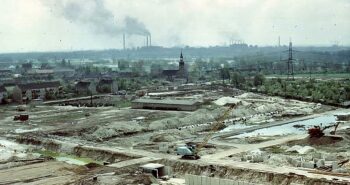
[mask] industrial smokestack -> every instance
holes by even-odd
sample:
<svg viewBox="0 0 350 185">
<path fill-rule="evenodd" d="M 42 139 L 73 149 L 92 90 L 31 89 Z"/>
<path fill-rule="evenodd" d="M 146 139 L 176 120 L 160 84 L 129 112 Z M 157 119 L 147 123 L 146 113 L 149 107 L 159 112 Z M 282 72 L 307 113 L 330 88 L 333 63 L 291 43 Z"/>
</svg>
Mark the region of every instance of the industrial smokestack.
<svg viewBox="0 0 350 185">
<path fill-rule="evenodd" d="M 148 36 L 146 36 L 146 47 L 148 47 Z"/>
<path fill-rule="evenodd" d="M 278 47 L 282 46 L 280 44 L 280 35 L 278 38 Z"/>
<path fill-rule="evenodd" d="M 126 50 L 126 48 L 125 41 L 126 43 L 125 38 L 125 32 L 123 35 L 123 50 Z"/>
<path fill-rule="evenodd" d="M 151 41 L 151 35 L 149 35 L 149 46 L 152 46 Z"/>
</svg>

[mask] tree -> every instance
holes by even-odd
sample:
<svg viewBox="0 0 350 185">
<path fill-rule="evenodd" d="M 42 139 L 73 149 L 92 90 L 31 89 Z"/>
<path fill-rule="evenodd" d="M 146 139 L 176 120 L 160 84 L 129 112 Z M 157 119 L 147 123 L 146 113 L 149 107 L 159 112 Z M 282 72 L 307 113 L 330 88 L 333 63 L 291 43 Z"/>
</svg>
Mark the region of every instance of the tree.
<svg viewBox="0 0 350 185">
<path fill-rule="evenodd" d="M 64 67 L 66 67 L 66 63 L 67 64 L 65 59 L 64 58 L 61 62 L 61 66 Z"/>
<path fill-rule="evenodd" d="M 121 90 L 126 90 L 127 86 L 127 85 L 124 79 L 120 79 L 118 82 L 118 88 Z"/>
<path fill-rule="evenodd" d="M 256 74 L 254 77 L 254 86 L 259 86 L 263 84 L 265 80 L 265 79 L 264 75 L 263 75 L 259 73 L 260 74 Z"/>
<path fill-rule="evenodd" d="M 22 93 L 21 89 L 18 88 L 18 86 L 15 86 L 13 89 L 13 91 L 12 96 L 14 101 L 19 103 L 23 103 L 22 99 L 23 97 L 22 98 Z"/>
<path fill-rule="evenodd" d="M 224 67 L 225 68 L 222 68 L 220 72 L 221 72 L 221 77 L 223 81 L 226 79 L 230 79 L 230 72 L 228 68 Z"/>
<path fill-rule="evenodd" d="M 242 85 L 245 81 L 245 80 L 244 76 L 237 72 L 233 72 L 235 73 L 232 73 L 231 78 L 231 83 L 235 85 L 235 87 L 241 87 Z"/>
</svg>

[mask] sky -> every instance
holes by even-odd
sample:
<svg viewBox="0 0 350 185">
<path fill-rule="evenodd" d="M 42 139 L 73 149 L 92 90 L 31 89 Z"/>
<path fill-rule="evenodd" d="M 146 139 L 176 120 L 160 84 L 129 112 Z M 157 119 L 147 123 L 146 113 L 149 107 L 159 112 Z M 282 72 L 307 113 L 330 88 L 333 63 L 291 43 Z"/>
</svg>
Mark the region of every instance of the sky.
<svg viewBox="0 0 350 185">
<path fill-rule="evenodd" d="M 0 53 L 13 52 L 44 51 L 62 51 L 100 49 L 119 49 L 123 47 L 121 35 L 126 34 L 126 48 L 141 47 L 145 45 L 146 35 L 152 34 L 152 45 L 169 47 L 178 46 L 204 46 L 227 45 L 232 41 L 241 40 L 248 44 L 263 46 L 270 45 L 277 45 L 279 35 L 283 44 L 287 45 L 291 38 L 294 45 L 305 46 L 324 46 L 336 44 L 350 46 L 350 0 L 0 0 Z"/>
</svg>

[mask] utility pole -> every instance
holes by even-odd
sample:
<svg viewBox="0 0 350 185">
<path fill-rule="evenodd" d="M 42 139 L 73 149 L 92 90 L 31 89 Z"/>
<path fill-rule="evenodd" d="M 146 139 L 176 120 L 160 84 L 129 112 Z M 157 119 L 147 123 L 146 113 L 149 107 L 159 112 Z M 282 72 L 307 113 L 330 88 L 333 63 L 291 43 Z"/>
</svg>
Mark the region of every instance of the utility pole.
<svg viewBox="0 0 350 185">
<path fill-rule="evenodd" d="M 125 33 L 123 33 L 123 49 L 125 52 L 126 48 L 126 40 Z"/>
<path fill-rule="evenodd" d="M 286 51 L 284 52 L 288 52 L 288 59 L 282 61 L 286 61 L 287 63 L 287 80 L 291 79 L 294 80 L 294 70 L 293 61 L 295 61 L 295 59 L 293 57 L 293 52 L 294 50 L 292 48 L 292 43 L 290 40 L 289 45 L 289 49 Z"/>
<path fill-rule="evenodd" d="M 294 73 L 293 60 L 294 62 L 293 55 L 292 43 L 291 40 L 289 44 L 288 57 L 287 64 L 288 74 L 287 79 L 291 78 L 290 77 L 294 80 Z"/>
</svg>

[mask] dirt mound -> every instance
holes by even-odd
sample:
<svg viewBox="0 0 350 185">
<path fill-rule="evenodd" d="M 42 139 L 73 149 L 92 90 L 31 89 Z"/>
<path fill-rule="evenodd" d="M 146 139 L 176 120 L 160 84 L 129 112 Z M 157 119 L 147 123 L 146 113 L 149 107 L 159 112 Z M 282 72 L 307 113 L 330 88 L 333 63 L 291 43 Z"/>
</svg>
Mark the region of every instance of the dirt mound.
<svg viewBox="0 0 350 185">
<path fill-rule="evenodd" d="M 168 131 L 160 133 L 156 133 L 150 137 L 150 141 L 155 142 L 171 142 L 178 141 L 178 140 L 183 138 L 191 136 L 190 135 L 190 133 L 184 131 L 174 130 L 170 130 L 172 131 Z"/>
<path fill-rule="evenodd" d="M 150 185 L 156 183 L 157 181 L 152 175 L 148 174 L 131 174 L 127 176 L 125 176 L 122 178 L 124 179 L 117 183 L 117 185 L 135 184 Z"/>
<path fill-rule="evenodd" d="M 97 168 L 101 166 L 100 164 L 95 163 L 91 162 L 93 163 L 89 163 L 84 166 L 87 167 L 89 169 L 93 169 Z"/>
<path fill-rule="evenodd" d="M 104 140 L 116 137 L 130 134 L 139 132 L 145 129 L 136 122 L 132 121 L 129 122 L 116 122 L 106 126 L 102 126 L 100 127 L 91 134 L 88 134 L 86 135 L 87 139 L 94 140 Z"/>
<path fill-rule="evenodd" d="M 212 121 L 224 112 L 227 108 L 225 107 L 220 107 L 218 108 L 216 107 L 211 110 L 207 109 L 200 109 L 187 116 L 183 118 L 169 118 L 155 121 L 150 124 L 149 127 L 150 130 L 168 129 L 177 128 L 190 125 L 194 125 L 206 123 Z"/>
<path fill-rule="evenodd" d="M 242 99 L 260 99 L 263 97 L 260 95 L 256 94 L 248 92 L 249 93 L 245 93 L 241 95 L 235 97 Z"/>
<path fill-rule="evenodd" d="M 289 142 L 288 145 L 332 145 L 337 143 L 343 140 L 343 138 L 341 137 L 328 136 L 324 136 L 319 138 L 313 137 L 315 138 L 308 138 L 310 137 L 301 140 Z"/>
<path fill-rule="evenodd" d="M 159 134 L 151 136 L 150 140 L 154 142 L 172 142 L 177 140 L 177 137 L 173 136 L 175 135 L 171 135 L 164 133 L 160 134 Z"/>
</svg>

